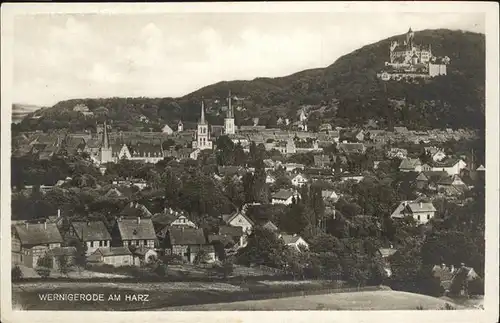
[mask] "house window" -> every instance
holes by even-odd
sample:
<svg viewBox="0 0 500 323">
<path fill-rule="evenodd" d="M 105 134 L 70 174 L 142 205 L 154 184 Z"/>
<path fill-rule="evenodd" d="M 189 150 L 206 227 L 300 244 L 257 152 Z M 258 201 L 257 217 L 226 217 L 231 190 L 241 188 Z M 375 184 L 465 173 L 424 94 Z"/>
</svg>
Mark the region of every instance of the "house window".
<svg viewBox="0 0 500 323">
<path fill-rule="evenodd" d="M 94 243 L 92 240 L 90 243 L 90 247 L 94 247 Z"/>
<path fill-rule="evenodd" d="M 420 221 L 420 215 L 417 215 L 417 220 Z"/>
<path fill-rule="evenodd" d="M 102 247 L 103 245 L 103 241 L 99 241 L 99 247 Z"/>
<path fill-rule="evenodd" d="M 427 220 L 431 219 L 430 218 L 430 214 L 427 215 Z"/>
<path fill-rule="evenodd" d="M 147 245 L 147 242 L 149 241 L 145 240 L 143 241 L 144 245 Z"/>
</svg>

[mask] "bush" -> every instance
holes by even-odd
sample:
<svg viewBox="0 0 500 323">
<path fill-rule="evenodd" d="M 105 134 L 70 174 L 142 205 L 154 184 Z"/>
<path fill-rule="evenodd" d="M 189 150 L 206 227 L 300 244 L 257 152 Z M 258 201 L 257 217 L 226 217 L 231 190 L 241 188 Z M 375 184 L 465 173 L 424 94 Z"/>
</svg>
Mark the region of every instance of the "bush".
<svg viewBox="0 0 500 323">
<path fill-rule="evenodd" d="M 161 277 L 165 277 L 167 274 L 167 267 L 164 263 L 159 261 L 157 264 L 156 268 L 153 271 L 155 274 Z"/>
<path fill-rule="evenodd" d="M 42 278 L 46 278 L 50 276 L 50 268 L 44 267 L 37 267 L 36 270 L 37 274 L 41 276 Z"/>
<path fill-rule="evenodd" d="M 23 274 L 19 266 L 17 264 L 16 266 L 12 268 L 11 273 L 11 279 L 14 280 L 18 280 L 22 279 L 23 275 Z"/>
</svg>

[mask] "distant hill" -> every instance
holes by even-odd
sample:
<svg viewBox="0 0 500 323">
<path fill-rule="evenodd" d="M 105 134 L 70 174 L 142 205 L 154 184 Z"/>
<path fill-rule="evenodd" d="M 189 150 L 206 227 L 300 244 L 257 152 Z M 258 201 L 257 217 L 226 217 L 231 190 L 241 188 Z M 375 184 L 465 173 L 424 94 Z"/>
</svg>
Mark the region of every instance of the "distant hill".
<svg viewBox="0 0 500 323">
<path fill-rule="evenodd" d="M 259 78 L 249 81 L 225 81 L 207 86 L 180 98 L 129 98 L 87 99 L 63 101 L 44 112 L 44 118 L 23 123 L 22 128 L 47 129 L 64 126 L 64 122 L 70 122 L 72 127 L 92 126 L 96 120 L 83 119 L 77 116 L 76 121 L 69 121 L 72 107 L 78 103 L 85 103 L 91 111 L 101 106 L 108 108 L 108 118 L 120 128 L 126 129 L 145 125 L 137 120 L 141 114 L 150 119 L 152 124 L 174 124 L 179 120 L 195 123 L 199 116 L 200 99 L 205 98 L 209 123 L 222 124 L 225 101 L 229 90 L 240 99 L 235 101 L 237 124 L 251 124 L 253 117 L 260 117 L 260 124 L 273 125 L 277 116 L 286 116 L 295 120 L 297 111 L 306 106 L 311 114 L 310 123 L 330 122 L 336 125 L 362 125 L 371 119 L 377 121 L 381 127 L 388 128 L 401 124 L 412 128 L 483 128 L 485 113 L 485 35 L 476 33 L 441 29 L 415 32 L 415 42 L 432 46 L 433 54 L 437 56 L 449 56 L 452 62 L 448 67 L 448 75 L 437 77 L 428 82 L 410 84 L 393 81 L 384 82 L 375 77 L 388 59 L 390 41 L 401 40 L 404 35 L 395 36 L 363 47 L 338 59 L 328 67 L 302 71 L 288 76 L 275 78 Z"/>
<path fill-rule="evenodd" d="M 40 106 L 24 104 L 23 104 L 16 103 L 12 104 L 12 121 L 13 123 L 17 123 L 21 121 L 25 116 L 37 110 L 41 109 L 41 107 Z"/>
</svg>

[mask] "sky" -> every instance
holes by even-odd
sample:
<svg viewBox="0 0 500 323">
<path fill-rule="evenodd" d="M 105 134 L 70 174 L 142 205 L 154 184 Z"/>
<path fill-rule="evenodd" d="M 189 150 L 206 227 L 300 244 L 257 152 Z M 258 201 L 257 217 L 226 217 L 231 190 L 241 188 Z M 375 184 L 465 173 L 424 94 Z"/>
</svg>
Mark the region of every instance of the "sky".
<svg viewBox="0 0 500 323">
<path fill-rule="evenodd" d="M 454 14 L 374 13 L 215 13 L 119 14 L 57 14 L 17 15 L 14 20 L 13 55 L 13 102 L 49 106 L 63 100 L 77 98 L 118 97 L 178 97 L 219 81 L 250 80 L 259 77 L 275 77 L 288 75 L 305 69 L 329 66 L 338 58 L 358 48 L 392 36 L 406 33 L 409 27 L 416 30 L 444 28 L 465 30 L 484 33 L 484 18 L 482 14 L 458 13 Z"/>
</svg>

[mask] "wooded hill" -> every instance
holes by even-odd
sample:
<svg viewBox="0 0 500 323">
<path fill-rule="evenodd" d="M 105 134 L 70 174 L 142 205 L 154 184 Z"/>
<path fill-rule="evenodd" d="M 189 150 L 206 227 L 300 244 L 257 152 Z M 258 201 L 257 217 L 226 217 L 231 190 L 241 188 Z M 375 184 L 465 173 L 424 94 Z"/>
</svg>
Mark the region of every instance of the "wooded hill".
<svg viewBox="0 0 500 323">
<path fill-rule="evenodd" d="M 226 81 L 207 86 L 180 98 L 129 98 L 83 99 L 62 101 L 43 112 L 41 119 L 24 119 L 19 128 L 25 130 L 70 127 L 76 130 L 95 126 L 96 120 L 111 119 L 116 127 L 124 130 L 146 126 L 137 119 L 142 115 L 152 120 L 148 126 L 157 130 L 163 124 L 174 125 L 180 118 L 189 125 L 198 119 L 201 98 L 205 98 L 208 121 L 213 124 L 223 124 L 225 100 L 229 90 L 239 99 L 232 102 L 236 108 L 236 124 L 252 124 L 252 118 L 259 117 L 261 125 L 275 126 L 277 117 L 286 116 L 296 120 L 296 112 L 306 106 L 310 114 L 309 121 L 312 129 L 320 123 L 327 122 L 343 126 L 362 125 L 371 119 L 378 122 L 380 127 L 385 128 L 402 125 L 415 129 L 436 128 L 484 128 L 485 119 L 485 35 L 476 33 L 441 29 L 415 32 L 415 40 L 417 44 L 431 45 L 434 56 L 448 56 L 451 60 L 447 76 L 440 76 L 425 82 L 409 83 L 379 80 L 376 76 L 389 58 L 389 43 L 394 40 L 402 40 L 404 35 L 395 36 L 361 48 L 336 60 L 333 64 L 325 68 L 307 70 L 280 78 L 259 78 L 249 81 Z M 71 109 L 78 103 L 85 103 L 90 110 L 98 112 L 94 118 L 86 118 Z"/>
</svg>

